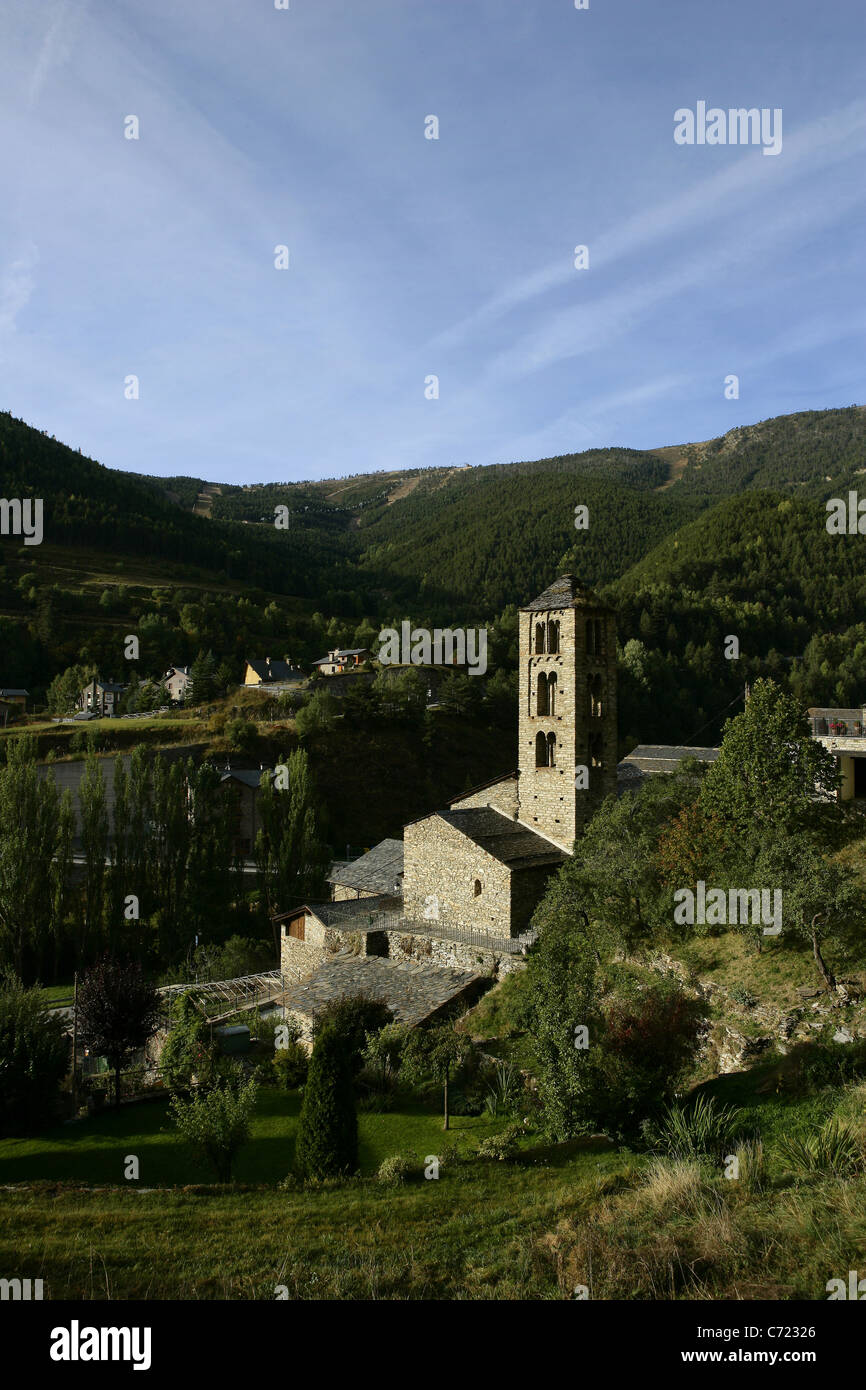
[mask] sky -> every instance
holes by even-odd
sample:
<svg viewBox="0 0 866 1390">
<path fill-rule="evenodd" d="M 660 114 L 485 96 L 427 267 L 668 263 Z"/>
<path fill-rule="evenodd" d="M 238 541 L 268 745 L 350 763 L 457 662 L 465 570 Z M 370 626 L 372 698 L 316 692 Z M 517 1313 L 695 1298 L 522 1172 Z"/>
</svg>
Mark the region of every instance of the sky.
<svg viewBox="0 0 866 1390">
<path fill-rule="evenodd" d="M 237 483 L 339 477 L 372 470 L 505 462 L 617 445 L 650 448 L 704 439 L 772 415 L 865 402 L 866 5 L 852 0 L 591 0 L 583 10 L 564 0 L 288 0 L 104 0 L 5 0 L 1 8 L 0 407 L 112 468 Z M 781 111 L 782 150 L 766 155 L 762 144 L 677 143 L 678 111 L 718 108 Z M 278 246 L 288 247 L 288 269 L 276 268 Z"/>
</svg>

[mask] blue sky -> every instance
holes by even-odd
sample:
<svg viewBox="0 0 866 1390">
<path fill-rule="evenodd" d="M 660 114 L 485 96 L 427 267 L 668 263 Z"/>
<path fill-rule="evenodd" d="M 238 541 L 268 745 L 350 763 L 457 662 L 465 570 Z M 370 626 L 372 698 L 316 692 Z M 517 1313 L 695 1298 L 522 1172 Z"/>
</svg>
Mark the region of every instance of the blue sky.
<svg viewBox="0 0 866 1390">
<path fill-rule="evenodd" d="M 284 12 L 260 0 L 7 0 L 0 12 L 2 142 L 0 158 L 0 406 L 112 467 L 236 482 L 329 477 L 374 469 L 510 461 L 615 444 L 650 447 L 701 439 L 774 414 L 865 401 L 866 8 L 860 0 L 592 0 L 586 12 L 563 0 L 297 0 Z M 675 145 L 674 111 L 698 105 L 783 109 L 783 151 L 774 158 L 751 146 Z M 289 246 L 290 269 L 274 269 L 274 246 Z M 589 246 L 589 270 L 574 269 L 575 245 Z M 139 117 L 140 139 L 124 139 L 124 117 Z M 140 378 L 140 399 L 124 399 L 127 375 Z M 439 117 L 439 140 L 424 139 L 426 116 Z M 725 399 L 724 379 L 739 376 L 739 400 Z M 439 376 L 439 400 L 425 399 L 425 378 Z"/>
</svg>

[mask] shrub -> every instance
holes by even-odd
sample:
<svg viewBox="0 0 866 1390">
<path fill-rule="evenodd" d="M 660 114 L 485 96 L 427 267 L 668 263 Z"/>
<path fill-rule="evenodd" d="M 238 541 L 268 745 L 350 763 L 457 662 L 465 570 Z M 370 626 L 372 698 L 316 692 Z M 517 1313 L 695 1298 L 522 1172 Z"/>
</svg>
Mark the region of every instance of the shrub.
<svg viewBox="0 0 866 1390">
<path fill-rule="evenodd" d="M 198 1093 L 187 1101 L 175 1094 L 170 1103 L 170 1109 L 180 1134 L 200 1156 L 214 1168 L 218 1182 L 230 1183 L 234 1159 L 249 1137 L 249 1121 L 256 1103 L 257 1089 L 254 1079 L 242 1084 L 239 1068 L 233 1085 L 217 1085 Z"/>
<path fill-rule="evenodd" d="M 485 1110 L 493 1117 L 500 1113 L 513 1114 L 521 1100 L 524 1088 L 521 1076 L 514 1066 L 506 1061 L 497 1061 L 494 1065 L 492 1078 L 489 1083 L 485 1100 Z"/>
<path fill-rule="evenodd" d="M 478 1158 L 492 1159 L 503 1162 L 511 1160 L 516 1156 L 519 1147 L 517 1141 L 522 1132 L 522 1128 L 519 1124 L 513 1123 L 497 1134 L 488 1137 L 482 1141 L 477 1150 Z"/>
<path fill-rule="evenodd" d="M 160 1056 L 160 1069 L 166 1084 L 172 1091 L 184 1093 L 191 1090 L 194 1076 L 206 1084 L 210 1081 L 215 1063 L 216 1049 L 211 1043 L 209 1026 L 195 1005 L 192 991 L 186 991 L 173 1002 L 171 1013 L 171 1025 Z"/>
<path fill-rule="evenodd" d="M 298 1041 L 290 1039 L 286 1047 L 276 1049 L 271 1065 L 271 1069 L 277 1084 L 285 1090 L 295 1090 L 305 1085 L 308 1073 L 309 1059 L 305 1050 Z"/>
<path fill-rule="evenodd" d="M 334 1028 L 327 1027 L 317 1036 L 309 1065 L 300 1117 L 295 1161 L 300 1175 L 308 1179 L 319 1179 L 351 1173 L 357 1168 L 358 1146 L 357 1123 L 351 1060 L 345 1038 Z"/>
<path fill-rule="evenodd" d="M 858 1135 L 848 1126 L 833 1118 L 819 1130 L 804 1139 L 789 1135 L 780 1142 L 779 1154 L 797 1174 L 829 1173 L 838 1176 L 849 1176 L 863 1169 L 864 1157 Z"/>
<path fill-rule="evenodd" d="M 693 1102 L 685 1106 L 669 1106 L 663 1113 L 659 1129 L 658 1148 L 672 1158 L 686 1160 L 706 1157 L 717 1159 L 731 1151 L 733 1139 L 742 1120 L 742 1110 L 728 1105 L 717 1105 L 715 1098 L 700 1093 Z"/>
<path fill-rule="evenodd" d="M 377 1173 L 378 1180 L 384 1184 L 393 1186 L 402 1185 L 413 1170 L 415 1163 L 413 1157 L 400 1153 L 395 1153 L 385 1158 L 381 1163 Z"/>
<path fill-rule="evenodd" d="M 651 1115 L 671 1095 L 697 1054 L 703 1036 L 706 1014 L 703 1002 L 688 995 L 674 978 L 647 978 L 622 970 L 610 995 L 603 1001 L 601 1037 L 598 1048 L 598 1085 L 594 1095 L 595 1119 L 614 1133 L 627 1135 L 637 1130 L 641 1116 Z"/>
<path fill-rule="evenodd" d="M 359 1073 L 364 1061 L 364 1054 L 368 1044 L 368 1035 L 378 1033 L 393 1021 L 391 1011 L 382 999 L 358 991 L 357 994 L 330 1001 L 315 1017 L 313 1027 L 313 1041 L 328 1028 L 334 1031 L 342 1038 L 354 1074 Z"/>
<path fill-rule="evenodd" d="M 59 1085 L 70 1064 L 70 1045 L 61 1016 L 48 1012 L 40 989 L 26 989 L 16 976 L 5 976 L 0 983 L 0 1132 L 11 1134 L 26 1134 L 50 1117 L 57 1098 Z"/>
</svg>

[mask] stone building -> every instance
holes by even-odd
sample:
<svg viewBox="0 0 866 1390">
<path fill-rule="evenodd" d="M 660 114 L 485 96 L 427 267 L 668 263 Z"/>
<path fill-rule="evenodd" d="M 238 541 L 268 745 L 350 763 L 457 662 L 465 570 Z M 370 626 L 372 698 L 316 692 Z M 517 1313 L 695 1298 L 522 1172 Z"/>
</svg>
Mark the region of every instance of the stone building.
<svg viewBox="0 0 866 1390">
<path fill-rule="evenodd" d="M 379 959 L 377 981 L 389 979 L 386 964 L 461 972 L 460 990 L 468 987 L 463 975 L 501 975 L 514 968 L 527 941 L 533 916 L 553 875 L 574 849 L 574 842 L 603 799 L 617 789 L 616 730 L 616 638 L 614 613 L 571 575 L 564 575 L 519 612 L 518 769 L 455 798 L 448 806 L 405 826 L 401 860 L 398 841 L 385 841 L 360 860 L 332 875 L 332 903 L 303 905 L 280 917 L 283 975 L 294 983 L 309 982 L 306 998 L 318 998 L 315 977 L 333 958 Z M 336 972 L 343 984 L 352 978 L 352 966 Z"/>
</svg>

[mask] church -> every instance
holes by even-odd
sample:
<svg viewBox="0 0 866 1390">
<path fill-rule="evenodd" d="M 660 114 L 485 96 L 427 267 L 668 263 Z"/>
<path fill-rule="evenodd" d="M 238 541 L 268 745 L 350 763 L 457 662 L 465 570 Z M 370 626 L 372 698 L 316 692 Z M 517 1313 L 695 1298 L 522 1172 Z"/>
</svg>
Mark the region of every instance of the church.
<svg viewBox="0 0 866 1390">
<path fill-rule="evenodd" d="M 287 1007 L 303 1024 L 328 999 L 361 989 L 387 997 L 401 1021 L 418 1022 L 433 1015 L 484 977 L 501 976 L 515 967 L 532 937 L 531 920 L 553 874 L 573 851 L 575 841 L 604 798 L 617 790 L 616 629 L 614 612 L 568 573 L 519 610 L 518 767 L 404 827 L 403 843 L 390 839 L 331 875 L 332 898 L 329 902 L 302 904 L 277 918 L 281 934 L 281 970 L 289 992 Z"/>
</svg>

